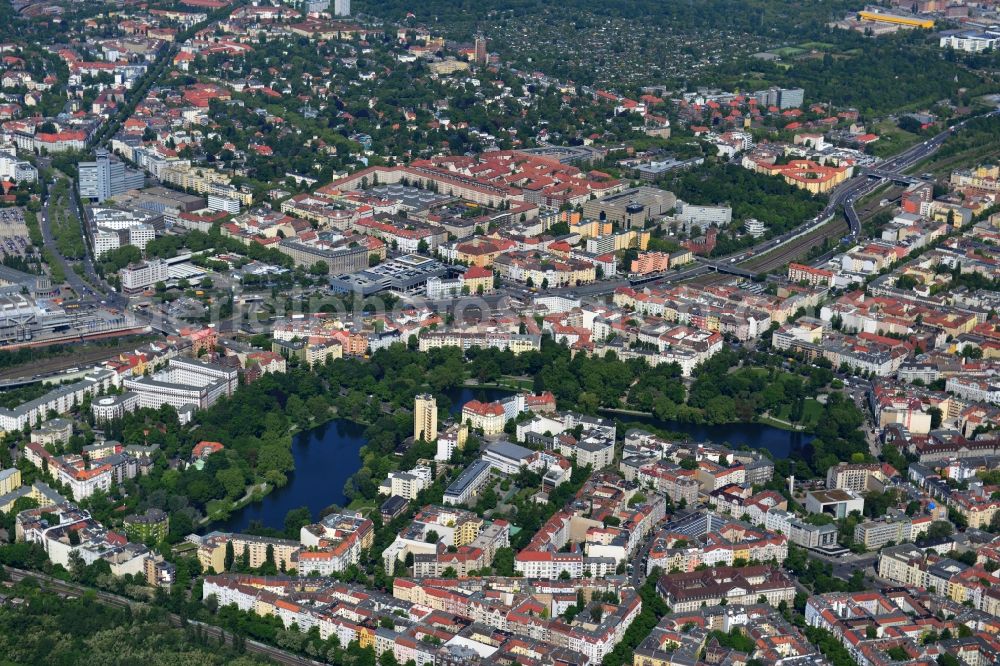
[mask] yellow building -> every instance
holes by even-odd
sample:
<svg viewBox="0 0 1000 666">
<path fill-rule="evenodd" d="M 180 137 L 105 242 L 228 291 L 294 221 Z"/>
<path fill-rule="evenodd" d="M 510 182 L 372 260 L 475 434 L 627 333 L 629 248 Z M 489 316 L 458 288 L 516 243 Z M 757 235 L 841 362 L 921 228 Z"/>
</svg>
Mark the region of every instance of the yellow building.
<svg viewBox="0 0 1000 666">
<path fill-rule="evenodd" d="M 930 211 L 930 215 L 931 219 L 937 222 L 952 224 L 954 228 L 959 229 L 963 227 L 967 217 L 971 219 L 971 215 L 968 210 L 963 210 L 960 206 L 935 202 Z"/>
<path fill-rule="evenodd" d="M 420 394 L 415 397 L 414 410 L 414 440 L 422 440 L 428 442 L 436 441 L 438 436 L 437 429 L 437 413 L 436 398 L 430 394 Z"/>
<path fill-rule="evenodd" d="M 305 348 L 305 360 L 309 365 L 322 364 L 329 358 L 334 360 L 343 358 L 343 346 L 337 341 L 328 341 L 314 344 L 307 344 Z"/>
<path fill-rule="evenodd" d="M 472 429 L 482 431 L 484 435 L 494 435 L 502 432 L 506 423 L 506 418 L 503 406 L 496 402 L 484 403 L 477 400 L 471 400 L 464 405 L 462 411 L 462 422 L 468 424 Z"/>
<path fill-rule="evenodd" d="M 214 185 L 228 186 L 231 180 L 229 176 L 211 169 L 192 167 L 188 165 L 164 168 L 160 178 L 164 183 L 196 192 L 200 194 L 209 194 L 212 190 Z M 226 196 L 231 196 L 238 199 L 244 207 L 253 204 L 253 195 L 251 191 L 237 189 L 226 192 Z"/>
<path fill-rule="evenodd" d="M 975 167 L 973 171 L 976 177 L 983 178 L 1000 179 L 1000 166 L 996 165 L 980 165 Z"/>
<path fill-rule="evenodd" d="M 648 230 L 630 229 L 616 235 L 615 242 L 615 252 L 632 248 L 637 248 L 641 250 L 646 250 L 652 233 Z"/>
<path fill-rule="evenodd" d="M 988 528 L 994 517 L 1000 510 L 1000 500 L 992 499 L 990 494 L 977 494 L 973 492 L 954 493 L 948 506 L 964 517 L 967 521 L 970 528 L 979 529 Z"/>
<path fill-rule="evenodd" d="M 481 294 L 492 293 L 494 290 L 494 275 L 491 270 L 477 266 L 472 266 L 462 275 L 462 282 L 463 288 L 467 288 L 468 294 Z"/>
<path fill-rule="evenodd" d="M 538 349 L 537 343 L 532 336 L 519 336 L 517 337 L 511 337 L 508 343 L 508 348 L 512 353 L 516 355 L 527 352 L 534 351 Z"/>
<path fill-rule="evenodd" d="M 636 651 L 633 655 L 633 666 L 671 666 L 673 651 L 658 651 L 654 653 L 647 653 Z"/>
<path fill-rule="evenodd" d="M 197 555 L 200 563 L 204 570 L 211 568 L 218 572 L 225 571 L 226 544 L 232 542 L 234 558 L 239 561 L 245 551 L 249 556 L 249 566 L 255 568 L 259 567 L 266 563 L 268 549 L 271 548 L 275 565 L 285 569 L 294 569 L 295 566 L 291 559 L 292 554 L 302 549 L 299 541 L 277 539 L 240 534 L 223 534 L 206 538 L 198 548 Z"/>
<path fill-rule="evenodd" d="M 457 60 L 453 58 L 449 58 L 441 61 L 429 63 L 428 68 L 434 73 L 438 75 L 446 75 L 460 71 L 468 70 L 470 66 L 468 62 Z"/>
<path fill-rule="evenodd" d="M 594 219 L 582 219 L 581 213 L 572 213 L 564 211 L 559 215 L 564 216 L 573 216 L 576 220 L 569 222 L 570 233 L 575 233 L 580 235 L 582 239 L 607 235 L 613 233 L 613 223 Z M 560 219 L 556 221 L 567 221 Z"/>
<path fill-rule="evenodd" d="M 886 23 L 908 27 L 930 29 L 934 27 L 934 21 L 930 19 L 923 19 L 890 14 L 886 14 L 879 12 L 861 11 L 857 14 L 862 21 Z"/>
<path fill-rule="evenodd" d="M 690 263 L 694 261 L 692 252 L 688 249 L 683 249 L 670 255 L 670 266 L 673 267 Z"/>
<path fill-rule="evenodd" d="M 8 513 L 13 509 L 16 501 L 22 497 L 34 499 L 40 507 L 51 506 L 68 501 L 42 481 L 36 481 L 29 487 L 22 486 L 20 471 L 15 469 L 9 469 L 0 472 L 0 477 L 3 483 L 11 488 L 7 493 L 0 493 L 0 513 Z"/>
<path fill-rule="evenodd" d="M 952 172 L 950 179 L 951 185 L 957 188 L 966 187 L 970 187 L 994 192 L 1000 189 L 1000 167 L 993 165 L 981 165 L 972 169 L 963 169 Z"/>
<path fill-rule="evenodd" d="M 254 613 L 259 616 L 268 616 L 277 614 L 277 610 L 274 604 L 270 601 L 260 597 L 255 600 L 254 607 Z"/>
<path fill-rule="evenodd" d="M 1000 615 L 1000 596 L 996 596 L 987 594 L 985 595 L 981 595 L 981 605 L 980 610 L 995 617 Z"/>
<path fill-rule="evenodd" d="M 554 288 L 593 283 L 596 279 L 596 269 L 593 264 L 580 262 L 566 265 L 566 270 L 551 270 L 544 266 L 527 266 L 523 272 L 526 283 L 530 279 L 533 285 L 542 286 L 546 284 L 550 288 Z"/>
<path fill-rule="evenodd" d="M 21 474 L 20 470 L 16 468 L 9 468 L 11 469 L 0 470 L 0 496 L 4 496 L 18 488 L 22 485 Z"/>
<path fill-rule="evenodd" d="M 471 266 L 476 266 L 485 268 L 491 266 L 497 258 L 516 247 L 515 243 L 509 240 L 491 237 L 486 238 L 480 237 L 475 237 L 457 245 L 455 249 L 455 261 Z"/>
<path fill-rule="evenodd" d="M 362 625 L 358 625 L 357 636 L 358 644 L 363 649 L 370 646 L 374 646 L 375 636 L 374 630 L 370 627 Z"/>
<path fill-rule="evenodd" d="M 221 572 L 225 571 L 225 556 L 226 546 L 224 541 L 206 541 L 198 548 L 197 555 L 201 566 L 203 570 L 207 571 L 211 569 L 217 572 Z"/>
<path fill-rule="evenodd" d="M 475 540 L 482 528 L 483 524 L 483 520 L 478 518 L 470 518 L 472 519 L 462 520 L 455 526 L 454 539 L 454 543 L 457 548 L 468 544 Z"/>
</svg>

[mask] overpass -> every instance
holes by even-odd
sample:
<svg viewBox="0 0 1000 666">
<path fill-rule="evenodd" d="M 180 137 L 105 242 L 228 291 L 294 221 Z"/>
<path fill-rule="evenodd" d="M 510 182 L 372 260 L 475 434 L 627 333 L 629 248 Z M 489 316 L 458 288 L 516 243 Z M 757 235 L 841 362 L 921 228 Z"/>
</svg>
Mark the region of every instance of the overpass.
<svg viewBox="0 0 1000 666">
<path fill-rule="evenodd" d="M 715 261 L 702 257 L 695 257 L 696 261 L 705 266 L 718 272 L 730 274 L 746 278 L 754 278 L 758 273 L 740 267 L 734 263 Z"/>
<path fill-rule="evenodd" d="M 869 178 L 880 180 L 889 180 L 898 185 L 908 186 L 920 182 L 919 179 L 897 172 L 877 168 L 865 170 L 863 173 Z"/>
</svg>

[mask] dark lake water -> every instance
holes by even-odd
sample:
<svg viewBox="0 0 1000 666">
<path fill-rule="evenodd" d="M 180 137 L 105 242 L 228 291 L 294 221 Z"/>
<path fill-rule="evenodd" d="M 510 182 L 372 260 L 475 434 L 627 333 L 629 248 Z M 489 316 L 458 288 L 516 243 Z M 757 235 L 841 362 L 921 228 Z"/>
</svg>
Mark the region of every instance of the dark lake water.
<svg viewBox="0 0 1000 666">
<path fill-rule="evenodd" d="M 315 518 L 323 509 L 333 504 L 344 505 L 348 502 L 343 492 L 344 483 L 361 467 L 360 450 L 365 442 L 363 434 L 366 427 L 345 419 L 335 419 L 324 425 L 299 433 L 293 438 L 292 451 L 295 462 L 295 471 L 289 475 L 288 485 L 265 496 L 261 502 L 253 503 L 232 514 L 228 520 L 212 524 L 209 529 L 238 532 L 246 529 L 252 521 L 258 521 L 266 527 L 282 529 L 287 511 L 307 505 Z M 511 392 L 497 389 L 479 389 L 462 387 L 445 392 L 450 401 L 449 412 L 453 415 L 460 413 L 462 404 L 474 399 L 496 400 Z"/>
<path fill-rule="evenodd" d="M 285 486 L 266 495 L 261 502 L 252 503 L 233 513 L 228 520 L 211 526 L 214 530 L 239 532 L 246 529 L 252 521 L 259 521 L 266 527 L 282 529 L 285 516 L 289 510 L 307 505 L 315 518 L 329 504 L 346 504 L 343 488 L 346 481 L 360 466 L 360 450 L 365 441 L 363 435 L 365 427 L 343 419 L 335 419 L 322 426 L 299 433 L 293 438 L 292 451 L 295 462 L 295 469 Z"/>
<path fill-rule="evenodd" d="M 365 427 L 344 419 L 335 419 L 329 423 L 296 435 L 291 446 L 296 466 L 286 486 L 265 496 L 261 502 L 253 503 L 233 513 L 227 521 L 211 524 L 210 529 L 236 532 L 247 529 L 252 521 L 258 521 L 266 527 L 282 529 L 285 516 L 289 510 L 307 505 L 315 518 L 325 508 L 333 504 L 345 505 L 347 500 L 343 493 L 344 483 L 359 469 L 361 462 L 359 452 L 365 442 L 363 434 Z M 745 446 L 768 449 L 777 458 L 787 457 L 812 439 L 811 435 L 787 431 L 762 424 L 697 425 L 659 420 L 653 417 L 613 414 L 607 414 L 632 427 L 652 426 L 668 431 L 688 434 L 694 440 L 727 443 L 735 447 Z M 445 392 L 451 403 L 448 408 L 451 415 L 457 415 L 465 402 L 474 399 L 496 400 L 511 393 L 504 390 L 463 387 Z"/>
<path fill-rule="evenodd" d="M 811 434 L 786 430 L 760 423 L 749 423 L 714 425 L 693 424 L 674 421 L 664 421 L 651 416 L 616 414 L 609 413 L 604 415 L 619 420 L 626 424 L 626 428 L 652 426 L 662 430 L 688 435 L 693 440 L 728 444 L 735 449 L 745 445 L 754 449 L 765 449 L 771 452 L 775 458 L 788 458 L 814 438 Z"/>
</svg>

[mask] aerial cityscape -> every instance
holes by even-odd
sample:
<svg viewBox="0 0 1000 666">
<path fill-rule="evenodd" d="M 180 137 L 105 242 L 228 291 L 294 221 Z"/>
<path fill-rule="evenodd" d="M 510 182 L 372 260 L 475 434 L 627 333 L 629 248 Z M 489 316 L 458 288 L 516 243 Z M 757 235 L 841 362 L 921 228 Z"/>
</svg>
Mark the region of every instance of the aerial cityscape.
<svg viewBox="0 0 1000 666">
<path fill-rule="evenodd" d="M 0 664 L 483 666 L 981 666 L 1000 664 L 1000 3 L 995 0 L 564 0 L 0 0 Z"/>
</svg>

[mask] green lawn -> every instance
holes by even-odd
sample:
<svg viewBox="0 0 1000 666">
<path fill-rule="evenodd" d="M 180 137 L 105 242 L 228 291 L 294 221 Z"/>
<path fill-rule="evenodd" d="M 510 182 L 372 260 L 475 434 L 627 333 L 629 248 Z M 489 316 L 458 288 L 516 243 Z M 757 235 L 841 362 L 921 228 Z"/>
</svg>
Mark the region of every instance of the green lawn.
<svg viewBox="0 0 1000 666">
<path fill-rule="evenodd" d="M 810 398 L 805 401 L 803 409 L 803 416 L 800 424 L 807 427 L 814 425 L 818 422 L 823 413 L 823 406 L 813 398 Z M 781 408 L 772 413 L 772 416 L 779 420 L 790 421 L 790 413 L 791 409 L 789 405 L 783 405 Z"/>
<path fill-rule="evenodd" d="M 371 509 L 377 507 L 377 505 L 374 500 L 358 497 L 351 501 L 347 508 L 353 511 L 360 511 L 366 509 Z"/>
<path fill-rule="evenodd" d="M 803 415 L 803 421 L 810 425 L 818 423 L 823 414 L 823 405 L 814 399 L 807 399 L 804 404 Z"/>
<path fill-rule="evenodd" d="M 769 52 L 774 53 L 782 57 L 790 57 L 798 55 L 803 53 L 808 49 L 788 46 L 790 47 L 782 47 Z"/>
<path fill-rule="evenodd" d="M 919 142 L 922 138 L 915 134 L 902 130 L 893 122 L 886 120 L 869 129 L 880 137 L 874 145 L 874 151 L 877 156 L 882 157 L 894 155 Z"/>
<path fill-rule="evenodd" d="M 816 41 L 810 41 L 798 45 L 798 49 L 807 50 L 830 51 L 836 47 L 834 45 L 829 43 Z"/>
<path fill-rule="evenodd" d="M 232 503 L 226 499 L 213 499 L 206 503 L 206 515 L 211 518 L 215 516 L 218 513 L 224 513 L 228 514 L 232 507 Z"/>
</svg>

